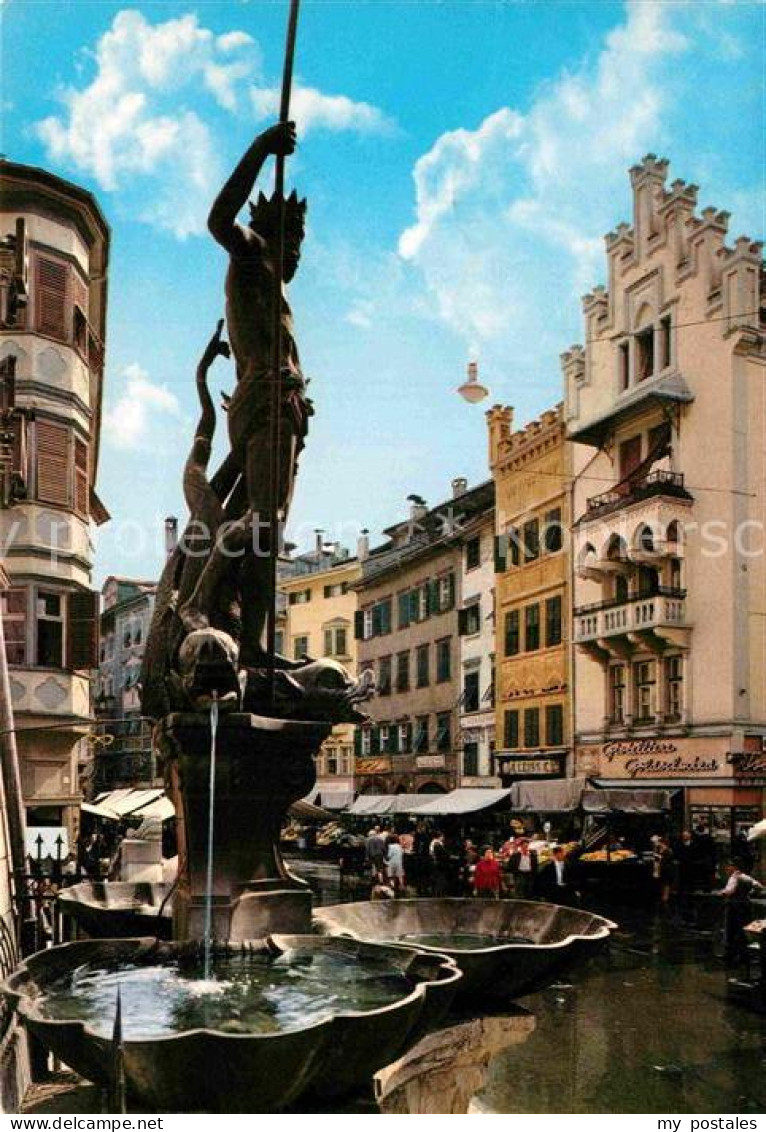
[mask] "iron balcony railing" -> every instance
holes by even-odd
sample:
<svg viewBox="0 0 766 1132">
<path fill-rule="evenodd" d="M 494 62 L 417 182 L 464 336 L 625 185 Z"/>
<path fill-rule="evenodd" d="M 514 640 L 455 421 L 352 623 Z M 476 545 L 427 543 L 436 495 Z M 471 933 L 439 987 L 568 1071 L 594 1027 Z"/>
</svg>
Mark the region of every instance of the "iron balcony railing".
<svg viewBox="0 0 766 1132">
<path fill-rule="evenodd" d="M 686 496 L 683 474 L 664 470 L 656 470 L 638 481 L 627 481 L 618 487 L 588 499 L 586 506 L 586 514 L 589 518 L 598 513 L 609 510 L 660 494 L 666 494 Z"/>
</svg>

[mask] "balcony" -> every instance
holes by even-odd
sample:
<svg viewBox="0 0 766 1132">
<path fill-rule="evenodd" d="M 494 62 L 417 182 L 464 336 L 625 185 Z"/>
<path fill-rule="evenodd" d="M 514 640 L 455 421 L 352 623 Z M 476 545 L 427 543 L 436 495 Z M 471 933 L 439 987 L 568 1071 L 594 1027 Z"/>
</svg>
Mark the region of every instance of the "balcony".
<svg viewBox="0 0 766 1132">
<path fill-rule="evenodd" d="M 607 491 L 588 499 L 586 505 L 586 512 L 581 521 L 586 521 L 601 517 L 614 511 L 658 496 L 677 498 L 692 501 L 692 496 L 685 488 L 683 474 L 666 470 L 657 470 L 652 472 L 639 482 L 625 484 L 618 490 Z"/>
<path fill-rule="evenodd" d="M 685 610 L 686 590 L 660 586 L 656 592 L 635 594 L 627 600 L 613 600 L 577 607 L 575 611 L 575 643 L 598 658 L 607 659 L 611 656 L 627 657 L 638 648 L 646 648 L 659 654 L 669 647 L 687 647 L 691 627 L 686 623 Z"/>
</svg>

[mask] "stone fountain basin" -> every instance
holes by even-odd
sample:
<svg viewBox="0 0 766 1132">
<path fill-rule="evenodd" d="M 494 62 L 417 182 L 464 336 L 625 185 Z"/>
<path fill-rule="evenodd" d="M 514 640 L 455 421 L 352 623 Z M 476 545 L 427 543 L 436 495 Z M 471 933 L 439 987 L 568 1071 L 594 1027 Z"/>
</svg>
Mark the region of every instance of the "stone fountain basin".
<svg viewBox="0 0 766 1132">
<path fill-rule="evenodd" d="M 171 886 L 159 883 L 139 883 L 116 881 L 86 881 L 61 890 L 58 899 L 61 910 L 75 921 L 78 927 L 91 938 L 127 938 L 151 934 L 163 939 L 169 939 L 172 931 L 172 900 L 165 901 Z"/>
<path fill-rule="evenodd" d="M 410 994 L 386 1006 L 367 1011 L 341 1013 L 303 1028 L 263 1034 L 235 1034 L 200 1028 L 170 1036 L 123 1041 L 124 1072 L 129 1096 L 154 1112 L 231 1112 L 260 1113 L 282 1109 L 308 1090 L 323 1095 L 341 1095 L 369 1081 L 374 1073 L 407 1050 L 429 1030 L 439 1025 L 449 1011 L 462 973 L 451 960 L 435 952 L 318 936 L 274 936 L 245 945 L 257 950 L 315 952 L 326 947 L 356 958 L 387 959 L 418 982 Z M 152 964 L 175 953 L 185 945 L 147 939 L 89 940 L 62 945 L 31 955 L 2 985 L 2 992 L 14 1003 L 30 1032 L 67 1065 L 96 1084 L 109 1085 L 114 1072 L 114 1045 L 83 1022 L 44 1018 L 38 1004 L 47 986 L 85 964 Z"/>
<path fill-rule="evenodd" d="M 448 955 L 465 974 L 458 990 L 459 998 L 479 997 L 508 998 L 531 992 L 546 985 L 575 962 L 603 947 L 618 925 L 588 911 L 534 901 L 457 898 L 425 898 L 352 903 L 322 907 L 314 911 L 315 930 L 330 936 L 397 944 L 406 936 L 460 935 L 467 934 L 498 936 L 497 944 L 466 950 L 439 944 L 439 948 L 409 939 L 403 945 Z M 503 937 L 524 937 L 532 942 L 503 942 Z"/>
</svg>

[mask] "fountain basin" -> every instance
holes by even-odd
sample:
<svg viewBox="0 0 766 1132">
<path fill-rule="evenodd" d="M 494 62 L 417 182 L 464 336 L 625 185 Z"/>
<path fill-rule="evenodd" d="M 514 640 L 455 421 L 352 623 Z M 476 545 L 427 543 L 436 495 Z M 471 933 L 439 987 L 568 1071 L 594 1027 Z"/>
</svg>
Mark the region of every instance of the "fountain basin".
<svg viewBox="0 0 766 1132">
<path fill-rule="evenodd" d="M 171 885 L 114 881 L 86 881 L 64 889 L 59 893 L 58 902 L 62 911 L 74 920 L 80 930 L 92 938 L 128 938 L 151 934 L 163 939 L 170 939 L 172 927 L 172 899 L 167 899 Z"/>
<path fill-rule="evenodd" d="M 319 908 L 314 913 L 315 930 L 327 935 L 415 947 L 448 955 L 465 974 L 457 991 L 461 999 L 477 996 L 506 999 L 541 988 L 575 962 L 604 946 L 617 925 L 605 918 L 583 910 L 534 901 L 433 898 L 350 903 Z"/>
<path fill-rule="evenodd" d="M 126 991 L 122 992 L 124 1072 L 129 1095 L 155 1112 L 268 1112 L 284 1108 L 309 1089 L 324 1095 L 340 1095 L 368 1081 L 375 1072 L 405 1051 L 430 1028 L 438 1026 L 449 1010 L 461 973 L 452 961 L 437 953 L 329 937 L 275 936 L 225 949 L 227 955 L 248 953 L 260 960 L 268 956 L 304 964 L 319 956 L 378 970 L 385 964 L 408 982 L 395 1001 L 371 1009 L 329 1010 L 305 1024 L 292 1023 L 273 1032 L 243 1033 L 199 1026 L 164 1036 L 131 1037 L 131 1008 Z M 117 970 L 157 969 L 157 965 L 182 962 L 199 945 L 160 943 L 154 938 L 75 942 L 39 952 L 25 960 L 3 986 L 31 1032 L 58 1057 L 84 1077 L 108 1086 L 114 1074 L 114 1048 L 105 1019 L 50 1017 L 50 1001 L 66 981 L 81 977 L 82 968 Z"/>
</svg>

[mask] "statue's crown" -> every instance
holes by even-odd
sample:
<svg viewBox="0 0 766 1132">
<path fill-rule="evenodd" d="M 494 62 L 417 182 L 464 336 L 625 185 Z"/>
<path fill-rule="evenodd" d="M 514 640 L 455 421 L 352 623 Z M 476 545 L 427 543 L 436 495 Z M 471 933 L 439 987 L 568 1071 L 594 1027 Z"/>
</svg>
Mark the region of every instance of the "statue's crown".
<svg viewBox="0 0 766 1132">
<path fill-rule="evenodd" d="M 269 199 L 261 191 L 255 204 L 250 201 L 251 224 L 256 230 L 269 232 L 276 231 L 279 213 L 279 199 L 276 193 Z M 296 190 L 291 193 L 284 201 L 284 221 L 286 230 L 304 227 L 307 204 L 305 198 L 299 201 Z"/>
</svg>

